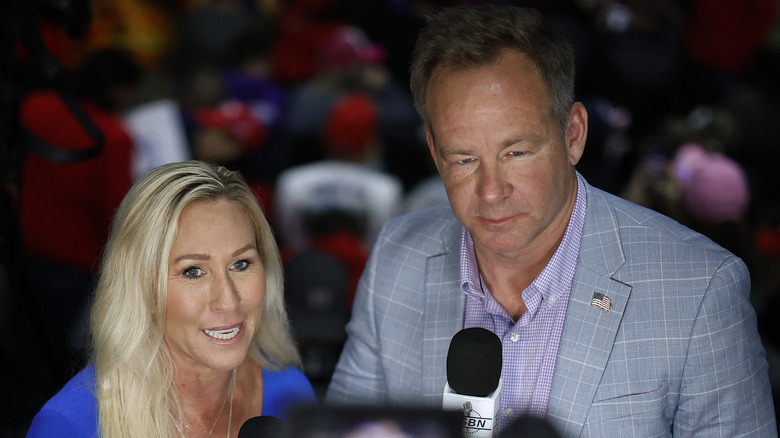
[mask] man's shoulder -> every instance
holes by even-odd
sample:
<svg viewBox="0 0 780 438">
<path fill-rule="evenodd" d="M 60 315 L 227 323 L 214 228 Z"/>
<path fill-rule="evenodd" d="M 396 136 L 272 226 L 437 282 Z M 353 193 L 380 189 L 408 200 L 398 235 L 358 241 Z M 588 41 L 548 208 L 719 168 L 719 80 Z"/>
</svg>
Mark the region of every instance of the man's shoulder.
<svg viewBox="0 0 780 438">
<path fill-rule="evenodd" d="M 382 252 L 405 249 L 422 254 L 431 255 L 451 251 L 459 246 L 462 227 L 454 216 L 450 207 L 446 202 L 438 205 L 414 211 L 392 218 L 386 222 L 377 240 L 377 245 L 382 246 Z"/>
<path fill-rule="evenodd" d="M 649 208 L 642 206 L 610 193 L 591 187 L 588 192 L 588 204 L 584 236 L 599 236 L 597 240 L 603 242 L 605 233 L 613 230 L 624 248 L 631 246 L 651 246 L 660 247 L 673 245 L 676 252 L 696 258 L 704 258 L 715 261 L 730 257 L 731 253 L 700 232 L 694 230 L 672 218 Z"/>
<path fill-rule="evenodd" d="M 438 236 L 439 234 L 455 227 L 460 231 L 460 225 L 453 213 L 447 202 L 407 213 L 390 219 L 386 224 L 387 232 L 390 233 L 403 235 L 407 233 L 423 233 Z"/>
</svg>

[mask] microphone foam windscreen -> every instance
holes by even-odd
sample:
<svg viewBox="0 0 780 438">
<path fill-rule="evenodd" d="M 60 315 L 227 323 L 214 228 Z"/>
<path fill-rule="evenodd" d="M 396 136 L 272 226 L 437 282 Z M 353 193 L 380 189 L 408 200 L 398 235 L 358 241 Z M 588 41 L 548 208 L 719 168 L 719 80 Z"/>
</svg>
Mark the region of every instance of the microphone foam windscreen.
<svg viewBox="0 0 780 438">
<path fill-rule="evenodd" d="M 500 339 L 491 331 L 478 327 L 462 329 L 452 337 L 447 358 L 447 379 L 449 385 L 455 393 L 471 396 L 484 397 L 490 394 L 497 388 L 501 374 L 502 364 L 502 345 Z"/>
<path fill-rule="evenodd" d="M 288 427 L 286 423 L 280 419 L 272 416 L 259 416 L 248 419 L 241 427 L 238 434 L 238 438 L 259 438 L 282 437 L 286 437 L 288 434 Z"/>
</svg>

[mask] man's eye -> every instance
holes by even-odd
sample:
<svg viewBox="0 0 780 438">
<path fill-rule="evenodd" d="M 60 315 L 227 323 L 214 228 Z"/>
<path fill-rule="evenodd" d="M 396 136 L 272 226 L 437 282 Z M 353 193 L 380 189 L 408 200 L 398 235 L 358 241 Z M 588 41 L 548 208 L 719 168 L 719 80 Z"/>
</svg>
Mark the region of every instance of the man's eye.
<svg viewBox="0 0 780 438">
<path fill-rule="evenodd" d="M 516 157 L 525 155 L 525 151 L 512 151 L 514 152 L 509 152 L 510 157 L 511 156 L 515 156 Z"/>
<path fill-rule="evenodd" d="M 197 267 L 192 267 L 185 269 L 183 272 L 183 276 L 190 279 L 196 279 L 202 276 L 203 274 L 203 270 Z"/>
<path fill-rule="evenodd" d="M 238 271 L 242 271 L 246 270 L 249 266 L 250 265 L 250 261 L 246 260 L 241 260 L 234 263 L 233 268 L 234 269 Z"/>
<path fill-rule="evenodd" d="M 460 164 L 467 164 L 475 160 L 473 159 L 475 158 L 465 158 L 467 159 L 459 160 L 455 163 Z"/>
</svg>

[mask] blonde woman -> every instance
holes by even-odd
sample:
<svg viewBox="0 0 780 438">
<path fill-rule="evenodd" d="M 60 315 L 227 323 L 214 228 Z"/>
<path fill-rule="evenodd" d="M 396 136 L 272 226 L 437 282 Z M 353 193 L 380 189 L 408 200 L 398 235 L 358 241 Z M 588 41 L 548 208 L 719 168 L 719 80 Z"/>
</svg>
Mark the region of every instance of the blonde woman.
<svg viewBox="0 0 780 438">
<path fill-rule="evenodd" d="M 197 161 L 168 164 L 151 171 L 132 187 L 117 211 L 105 255 L 92 311 L 93 361 L 48 402 L 33 420 L 28 437 L 235 437 L 245 420 L 260 415 L 283 418 L 293 404 L 316 402 L 312 386 L 300 370 L 301 362 L 289 328 L 284 306 L 281 263 L 272 232 L 254 195 L 238 173 Z"/>
</svg>

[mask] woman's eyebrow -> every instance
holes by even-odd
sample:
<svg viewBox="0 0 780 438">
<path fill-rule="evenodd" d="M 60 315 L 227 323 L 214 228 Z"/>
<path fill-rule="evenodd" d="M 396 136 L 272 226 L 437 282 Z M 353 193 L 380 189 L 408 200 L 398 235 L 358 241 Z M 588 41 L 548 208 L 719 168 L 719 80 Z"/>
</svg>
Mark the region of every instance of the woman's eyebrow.
<svg viewBox="0 0 780 438">
<path fill-rule="evenodd" d="M 212 258 L 207 254 L 200 254 L 194 253 L 192 254 L 185 254 L 178 257 L 174 260 L 174 263 L 177 263 L 182 260 L 196 260 L 200 261 L 209 260 Z M 250 243 L 230 254 L 234 257 L 247 251 L 251 249 L 255 249 L 255 245 L 252 243 Z"/>
</svg>

